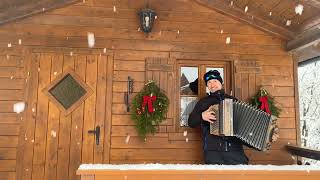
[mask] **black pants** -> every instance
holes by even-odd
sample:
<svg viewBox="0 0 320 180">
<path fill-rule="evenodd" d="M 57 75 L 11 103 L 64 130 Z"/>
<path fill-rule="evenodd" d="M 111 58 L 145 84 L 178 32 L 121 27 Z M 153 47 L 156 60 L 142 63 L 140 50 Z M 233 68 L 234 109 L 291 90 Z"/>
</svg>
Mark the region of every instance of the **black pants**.
<svg viewBox="0 0 320 180">
<path fill-rule="evenodd" d="M 204 154 L 204 158 L 205 164 L 209 164 L 230 165 L 244 164 L 248 164 L 248 159 L 243 150 L 244 149 L 239 149 L 239 151 L 226 151 L 228 152 L 220 151 L 205 151 Z"/>
</svg>

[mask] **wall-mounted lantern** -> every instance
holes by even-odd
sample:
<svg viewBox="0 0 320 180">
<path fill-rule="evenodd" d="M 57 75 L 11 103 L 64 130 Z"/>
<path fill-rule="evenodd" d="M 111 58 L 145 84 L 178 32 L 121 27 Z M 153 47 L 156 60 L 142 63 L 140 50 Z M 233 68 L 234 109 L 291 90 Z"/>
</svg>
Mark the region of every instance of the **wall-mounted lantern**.
<svg viewBox="0 0 320 180">
<path fill-rule="evenodd" d="M 147 8 L 146 9 L 142 9 L 139 13 L 141 29 L 146 33 L 147 33 L 151 32 L 155 18 L 156 18 L 156 15 L 155 11 Z"/>
</svg>

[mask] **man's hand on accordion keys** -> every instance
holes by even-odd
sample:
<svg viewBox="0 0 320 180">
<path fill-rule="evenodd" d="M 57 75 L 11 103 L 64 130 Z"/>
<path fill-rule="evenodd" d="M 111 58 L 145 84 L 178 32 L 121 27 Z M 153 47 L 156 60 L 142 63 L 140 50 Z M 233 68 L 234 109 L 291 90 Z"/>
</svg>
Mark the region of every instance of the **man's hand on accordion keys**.
<svg viewBox="0 0 320 180">
<path fill-rule="evenodd" d="M 216 120 L 215 112 L 213 111 L 212 110 L 210 106 L 206 111 L 202 112 L 202 118 L 203 120 L 208 122 L 211 123 Z"/>
</svg>

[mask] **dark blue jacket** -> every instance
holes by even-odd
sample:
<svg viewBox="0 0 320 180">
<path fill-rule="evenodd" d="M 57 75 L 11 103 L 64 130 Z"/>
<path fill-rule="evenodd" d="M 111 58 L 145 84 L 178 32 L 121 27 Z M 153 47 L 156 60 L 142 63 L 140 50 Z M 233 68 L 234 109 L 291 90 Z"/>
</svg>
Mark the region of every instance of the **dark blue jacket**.
<svg viewBox="0 0 320 180">
<path fill-rule="evenodd" d="M 203 144 L 203 150 L 206 151 L 218 151 L 222 152 L 233 151 L 243 151 L 243 147 L 242 146 L 243 142 L 239 139 L 233 136 L 219 136 L 211 135 L 210 132 L 210 123 L 202 119 L 202 112 L 206 111 L 211 105 L 218 104 L 223 100 L 226 98 L 237 100 L 235 97 L 225 94 L 224 94 L 222 90 L 219 90 L 199 100 L 195 107 L 189 116 L 188 121 L 188 125 L 191 127 L 201 127 L 202 136 Z"/>
</svg>

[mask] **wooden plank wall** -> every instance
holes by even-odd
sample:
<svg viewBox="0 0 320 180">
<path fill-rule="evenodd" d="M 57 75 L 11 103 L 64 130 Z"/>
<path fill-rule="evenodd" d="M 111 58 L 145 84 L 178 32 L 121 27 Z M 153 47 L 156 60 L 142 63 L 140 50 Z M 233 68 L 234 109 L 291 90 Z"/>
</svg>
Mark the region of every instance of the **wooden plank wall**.
<svg viewBox="0 0 320 180">
<path fill-rule="evenodd" d="M 288 143 L 296 144 L 295 109 L 294 97 L 293 62 L 291 55 L 284 51 L 284 42 L 265 33 L 199 5 L 190 0 L 167 0 L 161 1 L 149 0 L 149 6 L 157 11 L 158 17 L 153 30 L 148 36 L 140 31 L 137 14 L 139 9 L 146 6 L 144 0 L 127 1 L 111 0 L 87 0 L 82 3 L 72 5 L 9 24 L 0 27 L 0 47 L 6 48 L 8 43 L 12 43 L 13 49 L 18 46 L 18 39 L 22 39 L 22 45 L 28 48 L 58 48 L 53 53 L 59 54 L 62 48 L 75 54 L 77 49 L 87 49 L 87 32 L 94 32 L 96 40 L 95 50 L 103 53 L 104 48 L 114 53 L 112 89 L 106 96 L 112 97 L 111 118 L 111 139 L 105 140 L 112 144 L 104 146 L 104 156 L 105 162 L 116 163 L 139 163 L 148 162 L 171 163 L 197 163 L 202 161 L 199 133 L 190 130 L 187 143 L 182 132 L 177 132 L 173 125 L 177 120 L 179 113 L 175 111 L 177 100 L 174 95 L 176 91 L 176 77 L 175 73 L 162 76 L 156 72 L 152 75 L 162 82 L 167 78 L 168 93 L 171 101 L 170 112 L 172 116 L 161 125 L 158 133 L 154 136 L 148 136 L 146 142 L 140 141 L 124 105 L 123 96 L 127 87 L 126 80 L 129 75 L 135 80 L 133 96 L 142 88 L 146 80 L 146 59 L 153 57 L 174 60 L 178 59 L 205 60 L 224 60 L 225 58 L 233 60 L 235 67 L 239 65 L 239 71 L 235 68 L 236 75 L 234 81 L 239 98 L 246 100 L 253 95 L 259 86 L 264 86 L 274 97 L 283 110 L 279 119 L 280 133 L 280 138 L 269 153 L 264 153 L 248 150 L 248 154 L 252 164 L 293 164 L 293 158 L 283 150 L 283 146 Z M 8 93 L 3 98 L 15 96 L 20 93 L 9 93 L 3 88 L 9 88 L 0 82 L 0 93 Z M 241 66 L 241 62 L 258 65 L 258 70 L 246 69 Z M 9 66 L 12 61 L 1 61 L 0 65 Z M 5 131 L 14 135 L 15 131 L 1 126 Z M 12 161 L 15 167 L 15 160 L 6 160 L 11 157 L 6 153 L 4 161 Z M 5 121 L 10 121 L 10 116 L 4 113 Z M 45 133 L 43 129 L 35 129 L 36 133 Z M 231 44 L 225 43 L 227 37 L 231 38 Z M 5 103 L 17 100 L 15 99 L 5 99 Z M 8 71 L 4 68 L 0 71 L 0 75 Z M 47 104 L 46 99 L 40 98 L 41 102 Z M 55 149 L 46 149 L 46 154 Z M 44 153 L 45 149 L 38 148 L 38 150 Z M 72 146 L 75 142 L 66 142 Z M 59 149 L 58 144 L 52 148 Z M 12 143 L 16 141 L 4 139 Z M 175 60 L 172 67 L 176 67 Z M 59 173 L 63 173 L 60 168 Z M 13 87 L 14 91 L 19 92 Z"/>
<path fill-rule="evenodd" d="M 24 89 L 26 84 L 26 74 L 25 69 L 27 60 L 22 56 L 22 51 L 20 47 L 13 50 L 9 50 L 6 48 L 0 48 L 0 113 L 0 179 L 16 179 L 16 168 L 17 160 L 18 142 L 20 131 L 20 126 L 23 119 L 24 118 L 23 113 L 17 114 L 13 112 L 13 103 L 24 101 L 25 97 L 24 93 Z"/>
</svg>

